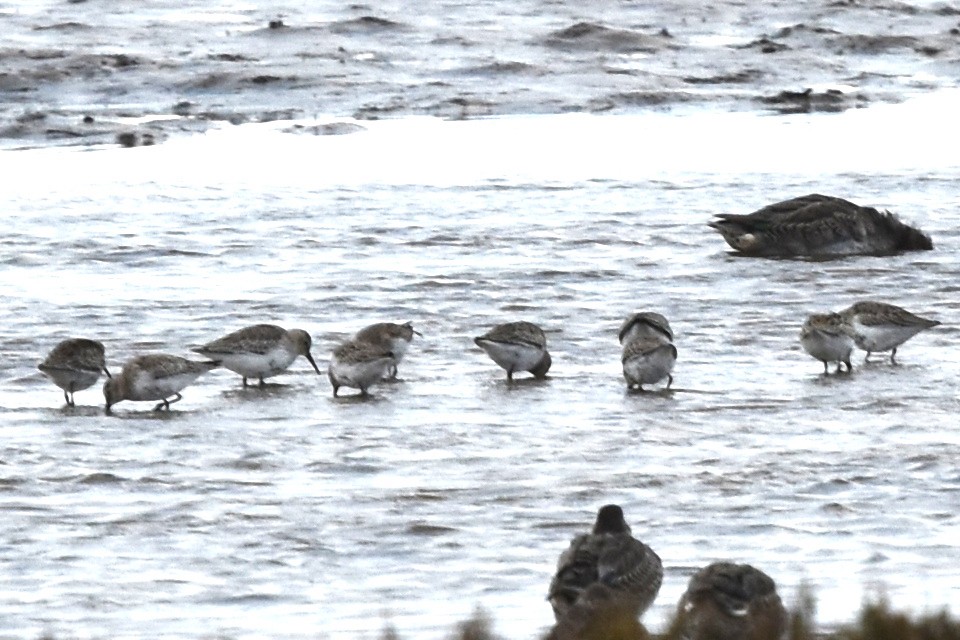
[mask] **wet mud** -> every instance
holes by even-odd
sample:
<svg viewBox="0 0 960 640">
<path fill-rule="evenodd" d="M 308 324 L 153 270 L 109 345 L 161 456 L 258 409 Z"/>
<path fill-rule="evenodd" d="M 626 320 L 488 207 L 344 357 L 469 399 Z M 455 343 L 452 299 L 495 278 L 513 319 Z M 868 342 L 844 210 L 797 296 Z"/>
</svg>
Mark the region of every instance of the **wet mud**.
<svg viewBox="0 0 960 640">
<path fill-rule="evenodd" d="M 380 8 L 360 3 L 318 11 L 308 4 L 287 3 L 254 8 L 209 8 L 203 3 L 152 3 L 141 10 L 106 2 L 46 2 L 24 9 L 0 7 L 0 25 L 7 36 L 0 50 L 0 139 L 5 146 L 118 144 L 126 147 L 160 143 L 171 135 L 203 131 L 212 126 L 293 119 L 371 119 L 409 115 L 461 118 L 496 115 L 684 109 L 756 110 L 773 114 L 854 109 L 955 85 L 960 65 L 960 8 L 947 3 L 862 2 L 720 3 L 705 6 L 693 2 L 623 5 L 618 10 L 558 4 L 481 6 L 466 3 L 424 7 L 397 3 Z M 316 135 L 324 128 L 290 129 Z"/>
</svg>

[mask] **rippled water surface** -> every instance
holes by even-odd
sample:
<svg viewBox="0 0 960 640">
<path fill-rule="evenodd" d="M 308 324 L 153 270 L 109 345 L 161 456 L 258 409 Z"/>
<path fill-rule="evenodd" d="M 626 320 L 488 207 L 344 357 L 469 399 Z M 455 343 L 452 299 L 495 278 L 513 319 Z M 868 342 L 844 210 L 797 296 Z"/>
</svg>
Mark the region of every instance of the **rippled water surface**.
<svg viewBox="0 0 960 640">
<path fill-rule="evenodd" d="M 706 16 L 682 2 L 684 20 L 636 4 L 593 10 L 515 6 L 511 23 L 473 6 L 420 17 L 402 3 L 314 12 L 288 5 L 271 12 L 230 4 L 182 14 L 159 2 L 148 12 L 110 14 L 94 32 L 99 3 L 32 3 L 0 7 L 22 57 L 5 55 L 0 80 L 5 118 L 13 103 L 35 112 L 0 132 L 9 143 L 38 122 L 77 124 L 87 109 L 132 126 L 186 98 L 191 114 L 165 120 L 163 143 L 124 150 L 114 144 L 1 150 L 0 319 L 0 523 L 0 637 L 129 638 L 375 638 L 390 624 L 405 638 L 441 638 L 478 606 L 490 611 L 497 632 L 509 639 L 534 638 L 553 623 L 545 593 L 557 556 L 605 503 L 621 503 L 634 532 L 662 556 L 667 576 L 646 625 L 660 632 L 694 569 L 716 559 L 748 561 L 774 576 L 788 604 L 804 582 L 814 588 L 823 625 L 851 621 L 863 598 L 884 592 L 898 609 L 960 611 L 960 433 L 957 429 L 960 291 L 960 169 L 951 8 L 938 5 L 775 5 L 766 13 L 746 2 Z M 410 320 L 421 333 L 400 367 L 400 382 L 378 386 L 370 399 L 332 396 L 330 384 L 302 359 L 264 388 L 243 388 L 237 375 L 221 370 L 202 377 L 168 413 L 154 413 L 150 403 L 122 402 L 106 417 L 99 386 L 78 393 L 75 409 L 35 367 L 60 339 L 77 335 L 103 340 L 113 372 L 130 356 L 153 350 L 177 354 L 248 324 L 267 322 L 309 330 L 321 370 L 334 347 L 367 323 Z M 815 191 L 893 211 L 933 236 L 935 251 L 819 262 L 736 258 L 706 223 L 717 212 L 740 212 Z M 856 353 L 852 375 L 829 375 L 798 346 L 798 330 L 807 314 L 846 306 L 859 299 L 881 299 L 943 322 L 900 348 L 897 366 Z M 671 320 L 679 353 L 673 390 L 626 393 L 616 332 L 627 313 L 658 310 Z M 547 332 L 554 366 L 543 382 L 519 376 L 513 385 L 471 340 L 495 324 L 516 318 L 538 322 Z M 754 99 L 785 89 L 793 68 L 807 84 L 857 80 L 862 109 L 774 115 Z M 78 50 L 116 57 L 116 31 L 132 23 L 149 36 L 122 50 L 140 57 L 127 77 L 100 59 L 75 61 Z M 252 89 L 218 65 L 241 62 L 250 75 L 262 61 L 275 76 L 298 67 L 303 82 L 263 80 Z M 663 110 L 624 95 L 623 78 L 672 96 Z M 693 99 L 677 99 L 680 76 L 723 76 Z M 764 33 L 793 52 L 783 67 L 760 51 Z M 291 28 L 275 41 L 263 24 L 279 17 Z M 199 23 L 212 25 L 206 37 L 183 44 Z M 595 29 L 621 25 L 629 34 Z"/>
<path fill-rule="evenodd" d="M 856 156 L 810 164 L 825 136 L 851 146 L 885 119 L 917 119 L 907 105 L 871 112 L 774 120 L 747 114 L 513 118 L 471 122 L 391 121 L 349 135 L 303 138 L 274 127 L 238 127 L 145 149 L 7 151 L 2 157 L 10 224 L 0 245 L 3 338 L 2 449 L 3 572 L 11 578 L 0 602 L 9 638 L 51 632 L 68 637 L 374 637 L 389 623 L 409 637 L 440 637 L 479 605 L 489 610 L 505 637 L 531 638 L 552 622 L 544 594 L 557 555 L 605 502 L 622 503 L 635 532 L 664 558 L 667 578 L 647 625 L 660 630 L 695 567 L 720 557 L 750 561 L 774 575 L 789 602 L 803 581 L 816 587 L 822 622 L 848 621 L 864 596 L 883 590 L 898 605 L 916 610 L 957 605 L 959 438 L 957 431 L 957 165 L 940 165 L 953 142 L 905 145 L 861 174 Z M 34 366 L 59 339 L 77 334 L 103 340 L 111 367 L 144 350 L 178 353 L 243 325 L 265 321 L 309 330 L 322 368 L 333 347 L 358 328 L 378 320 L 413 321 L 422 333 L 401 367 L 402 382 L 380 386 L 371 399 L 332 398 L 330 386 L 302 360 L 264 389 L 241 387 L 238 376 L 218 370 L 189 387 L 169 415 L 129 401 L 107 418 L 97 388 L 79 392 L 74 410 Z M 704 223 L 717 211 L 749 211 L 775 199 L 813 191 L 837 193 L 896 211 L 934 236 L 936 251 L 820 262 L 737 259 Z M 865 298 L 891 301 L 945 322 L 903 346 L 898 367 L 879 358 L 848 375 L 830 376 L 798 347 L 797 328 L 807 314 Z M 679 353 L 674 390 L 628 395 L 621 377 L 616 333 L 623 316 L 637 309 L 658 309 L 673 321 Z M 532 319 L 546 328 L 555 364 L 548 380 L 507 382 L 471 339 L 499 321 Z M 754 159 L 779 130 L 800 155 L 765 172 Z M 742 159 L 723 164 L 725 137 L 743 137 Z M 659 162 L 641 146 L 676 144 Z M 684 170 L 681 148 L 704 148 Z"/>
</svg>

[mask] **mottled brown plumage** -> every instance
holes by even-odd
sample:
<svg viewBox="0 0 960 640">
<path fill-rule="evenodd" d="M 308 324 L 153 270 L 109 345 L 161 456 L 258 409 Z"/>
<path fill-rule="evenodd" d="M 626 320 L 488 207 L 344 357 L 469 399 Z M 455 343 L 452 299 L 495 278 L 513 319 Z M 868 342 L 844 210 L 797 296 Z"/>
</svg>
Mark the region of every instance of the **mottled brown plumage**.
<svg viewBox="0 0 960 640">
<path fill-rule="evenodd" d="M 64 393 L 64 397 L 68 406 L 74 406 L 74 392 L 86 389 L 95 384 L 102 371 L 109 378 L 110 374 L 106 367 L 104 345 L 98 341 L 81 338 L 61 340 L 38 366 L 39 370 L 49 377 Z"/>
<path fill-rule="evenodd" d="M 767 574 L 749 565 L 726 562 L 716 562 L 698 571 L 690 580 L 686 591 L 679 602 L 677 616 L 683 640 L 777 640 L 785 635 L 787 628 L 787 613 L 777 592 L 775 583 Z"/>
<path fill-rule="evenodd" d="M 919 230 L 903 223 L 895 215 L 872 208 L 860 206 L 838 197 L 811 194 L 772 204 L 750 214 L 721 214 L 708 224 L 720 233 L 731 247 L 744 255 L 770 257 L 806 257 L 825 258 L 853 255 L 888 255 L 911 250 L 929 250 L 933 248 L 931 238 Z"/>
<path fill-rule="evenodd" d="M 400 324 L 388 322 L 380 322 L 368 326 L 357 332 L 354 336 L 354 341 L 367 342 L 375 345 L 392 353 L 394 358 L 394 363 L 387 373 L 388 377 L 395 379 L 398 373 L 397 367 L 404 357 L 415 334 L 422 337 L 422 334 L 414 329 L 411 322 Z"/>
<path fill-rule="evenodd" d="M 924 318 L 895 305 L 871 301 L 861 301 L 840 312 L 840 316 L 849 324 L 856 346 L 867 352 L 866 359 L 873 352 L 891 351 L 890 362 L 896 364 L 895 358 L 898 347 L 921 331 L 940 325 L 940 321 Z"/>
<path fill-rule="evenodd" d="M 551 367 L 552 361 L 546 346 L 546 337 L 541 328 L 531 322 L 517 321 L 498 325 L 483 335 L 475 338 L 474 342 L 480 347 L 500 366 L 507 372 L 507 379 L 512 381 L 514 372 L 528 371 L 538 378 L 544 378 Z"/>
<path fill-rule="evenodd" d="M 604 606 L 619 609 L 636 619 L 650 606 L 658 593 L 663 579 L 663 567 L 659 556 L 648 546 L 632 536 L 630 528 L 625 521 L 622 509 L 616 505 L 606 505 L 599 510 L 595 524 L 591 532 L 576 536 L 559 558 L 557 569 L 549 588 L 548 597 L 557 620 L 562 620 L 579 602 L 581 613 L 586 603 L 581 601 L 586 595 L 605 602 Z M 590 590 L 593 585 L 601 585 L 609 589 L 610 594 Z"/>
<path fill-rule="evenodd" d="M 105 382 L 103 389 L 108 414 L 113 405 L 123 400 L 140 401 L 160 400 L 153 410 L 169 409 L 171 404 L 182 399 L 180 391 L 195 381 L 200 375 L 220 366 L 218 361 L 194 361 L 168 354 L 147 354 L 131 358 L 125 363 L 120 374 Z"/>
<path fill-rule="evenodd" d="M 801 328 L 800 337 L 800 342 L 805 351 L 813 357 L 824 363 L 824 374 L 828 373 L 828 362 L 838 362 L 836 372 L 841 372 L 841 363 L 846 365 L 848 372 L 852 371 L 850 356 L 855 345 L 851 326 L 838 313 L 826 313 L 822 314 L 813 314 L 808 317 Z"/>
<path fill-rule="evenodd" d="M 634 340 L 640 338 L 650 339 L 655 338 L 664 338 L 671 343 L 674 339 L 674 335 L 668 320 L 662 314 L 655 312 L 638 312 L 632 314 L 625 319 L 620 328 L 618 335 L 620 344 L 625 345 Z"/>
</svg>

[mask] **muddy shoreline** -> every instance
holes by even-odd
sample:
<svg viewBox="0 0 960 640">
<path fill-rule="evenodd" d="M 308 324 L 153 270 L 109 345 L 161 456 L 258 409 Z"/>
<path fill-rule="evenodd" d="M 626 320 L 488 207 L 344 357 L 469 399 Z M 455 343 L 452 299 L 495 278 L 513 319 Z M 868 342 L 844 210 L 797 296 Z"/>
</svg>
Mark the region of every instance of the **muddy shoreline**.
<svg viewBox="0 0 960 640">
<path fill-rule="evenodd" d="M 571 112 L 629 112 L 652 109 L 754 110 L 768 114 L 843 110 L 905 99 L 912 95 L 955 85 L 960 67 L 960 7 L 947 3 L 859 2 L 701 5 L 690 3 L 621 8 L 617 13 L 553 4 L 502 7 L 500 13 L 467 4 L 422 10 L 397 4 L 379 8 L 360 4 L 319 13 L 294 5 L 212 12 L 197 3 L 155 3 L 137 12 L 97 1 L 40 3 L 36 11 L 0 11 L 0 24 L 10 36 L 0 51 L 0 142 L 6 148 L 41 145 L 154 144 L 176 134 L 197 132 L 222 124 L 298 119 L 351 118 L 362 120 L 411 115 L 447 118 Z M 304 133 L 330 133 L 330 129 L 303 128 Z"/>
</svg>

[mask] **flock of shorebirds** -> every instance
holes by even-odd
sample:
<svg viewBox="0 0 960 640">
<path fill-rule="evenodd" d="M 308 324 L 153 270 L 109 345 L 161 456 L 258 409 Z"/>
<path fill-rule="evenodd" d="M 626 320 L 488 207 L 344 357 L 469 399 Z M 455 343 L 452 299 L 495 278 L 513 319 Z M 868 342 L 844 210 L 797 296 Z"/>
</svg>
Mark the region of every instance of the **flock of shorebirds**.
<svg viewBox="0 0 960 640">
<path fill-rule="evenodd" d="M 301 355 L 321 374 L 310 352 L 312 340 L 306 331 L 263 324 L 248 326 L 192 350 L 208 359 L 199 362 L 167 354 L 140 355 L 128 360 L 116 377 L 107 370 L 103 343 L 78 337 L 60 342 L 38 368 L 63 390 L 67 405 L 74 405 L 74 392 L 93 386 L 102 372 L 109 376 L 103 387 L 107 413 L 119 401 L 159 401 L 155 410 L 167 409 L 182 398 L 180 392 L 205 372 L 221 366 L 240 375 L 244 386 L 282 373 Z M 661 560 L 651 548 L 633 537 L 619 505 L 601 507 L 591 532 L 576 536 L 560 558 L 547 595 L 558 621 L 549 638 L 611 637 L 595 625 L 618 621 L 633 625 L 656 598 L 664 576 Z M 723 215 L 711 223 L 734 249 L 746 255 L 815 258 L 932 249 L 932 241 L 921 232 L 900 222 L 895 216 L 837 198 L 811 195 L 775 204 L 748 215 Z M 690 640 L 780 639 L 788 619 L 772 578 L 750 565 L 718 562 L 697 571 L 677 607 L 681 636 Z M 804 324 L 799 339 L 806 352 L 824 363 L 825 374 L 831 361 L 852 369 L 849 356 L 855 346 L 870 353 L 890 351 L 894 364 L 897 348 L 919 332 L 939 324 L 887 303 L 859 302 L 839 312 L 811 315 Z M 403 324 L 385 322 L 367 326 L 333 351 L 327 372 L 335 397 L 342 387 L 356 388 L 364 395 L 373 384 L 397 376 L 397 368 L 417 332 L 410 322 Z M 629 388 L 639 389 L 666 379 L 670 388 L 677 351 L 669 321 L 659 313 L 648 311 L 630 314 L 619 330 L 623 374 Z M 543 330 L 531 322 L 502 323 L 473 341 L 506 371 L 508 381 L 520 371 L 544 378 L 552 364 Z"/>
<path fill-rule="evenodd" d="M 611 504 L 599 509 L 595 523 L 589 532 L 575 536 L 566 550 L 562 552 L 548 590 L 548 599 L 554 611 L 556 623 L 547 640 L 569 640 L 589 638 L 648 638 L 640 629 L 638 620 L 656 599 L 663 581 L 662 560 L 648 545 L 633 537 L 620 506 Z M 696 640 L 777 640 L 786 634 L 788 617 L 773 580 L 764 572 L 748 564 L 719 561 L 703 567 L 692 576 L 677 606 L 674 637 Z"/>
<path fill-rule="evenodd" d="M 103 388 L 107 411 L 120 400 L 160 401 L 155 408 L 161 410 L 182 399 L 180 392 L 202 374 L 220 366 L 240 374 L 245 387 L 251 378 L 260 381 L 283 372 L 301 355 L 320 373 L 310 351 L 312 340 L 306 331 L 263 324 L 246 327 L 192 350 L 209 359 L 199 362 L 168 354 L 139 355 L 126 362 L 120 374 L 113 378 L 106 367 L 103 344 L 79 337 L 60 342 L 38 367 L 63 390 L 67 405 L 74 405 L 73 393 L 94 385 L 102 371 L 109 377 Z M 813 194 L 773 204 L 747 215 L 723 214 L 709 225 L 719 231 L 729 245 L 744 255 L 775 257 L 834 257 L 850 255 L 884 255 L 903 251 L 932 249 L 932 240 L 922 232 L 899 221 L 894 214 L 856 205 L 840 198 Z M 832 361 L 852 372 L 850 357 L 855 346 L 870 353 L 890 351 L 893 364 L 899 346 L 921 331 L 939 325 L 939 321 L 923 318 L 895 305 L 863 300 L 839 312 L 812 314 L 801 327 L 800 344 L 813 357 L 823 362 L 825 374 Z M 357 388 L 364 396 L 372 386 L 385 379 L 396 378 L 398 366 L 417 332 L 410 322 L 403 324 L 384 322 L 368 326 L 333 351 L 327 372 L 335 397 L 342 387 Z M 629 389 L 639 389 L 666 379 L 669 390 L 677 354 L 673 331 L 664 315 L 648 311 L 629 315 L 619 333 L 623 374 Z M 474 340 L 506 373 L 509 381 L 517 371 L 545 377 L 552 364 L 543 330 L 533 323 L 523 321 L 501 324 Z"/>
<path fill-rule="evenodd" d="M 75 392 L 91 387 L 103 372 L 108 378 L 103 387 L 107 413 L 119 401 L 160 401 L 154 408 L 159 411 L 182 399 L 181 391 L 207 372 L 221 366 L 240 375 L 244 386 L 253 378 L 263 385 L 265 379 L 284 372 L 300 355 L 306 358 L 317 373 L 321 373 L 310 352 L 312 340 L 307 331 L 259 323 L 239 330 L 192 350 L 210 359 L 199 361 L 162 353 L 140 355 L 127 360 L 118 376 L 112 376 L 106 365 L 104 344 L 85 338 L 69 338 L 58 343 L 38 368 L 63 390 L 66 403 L 73 406 Z M 851 371 L 850 355 L 855 345 L 870 353 L 890 351 L 892 363 L 898 347 L 920 331 L 940 324 L 893 305 L 868 301 L 857 303 L 838 313 L 812 314 L 802 326 L 800 341 L 806 352 L 823 362 L 826 374 L 829 362 L 843 363 Z M 341 387 L 357 388 L 365 396 L 374 384 L 396 377 L 398 366 L 417 332 L 410 322 L 402 324 L 383 322 L 366 327 L 334 350 L 327 371 L 335 398 Z M 623 375 L 629 389 L 643 390 L 643 385 L 667 380 L 666 389 L 673 383 L 672 372 L 678 355 L 669 321 L 659 313 L 647 311 L 631 314 L 623 323 L 619 332 Z M 539 378 L 545 377 L 552 363 L 544 331 L 532 322 L 520 321 L 501 324 L 473 341 L 506 371 L 508 381 L 518 372 L 528 372 Z"/>
</svg>

